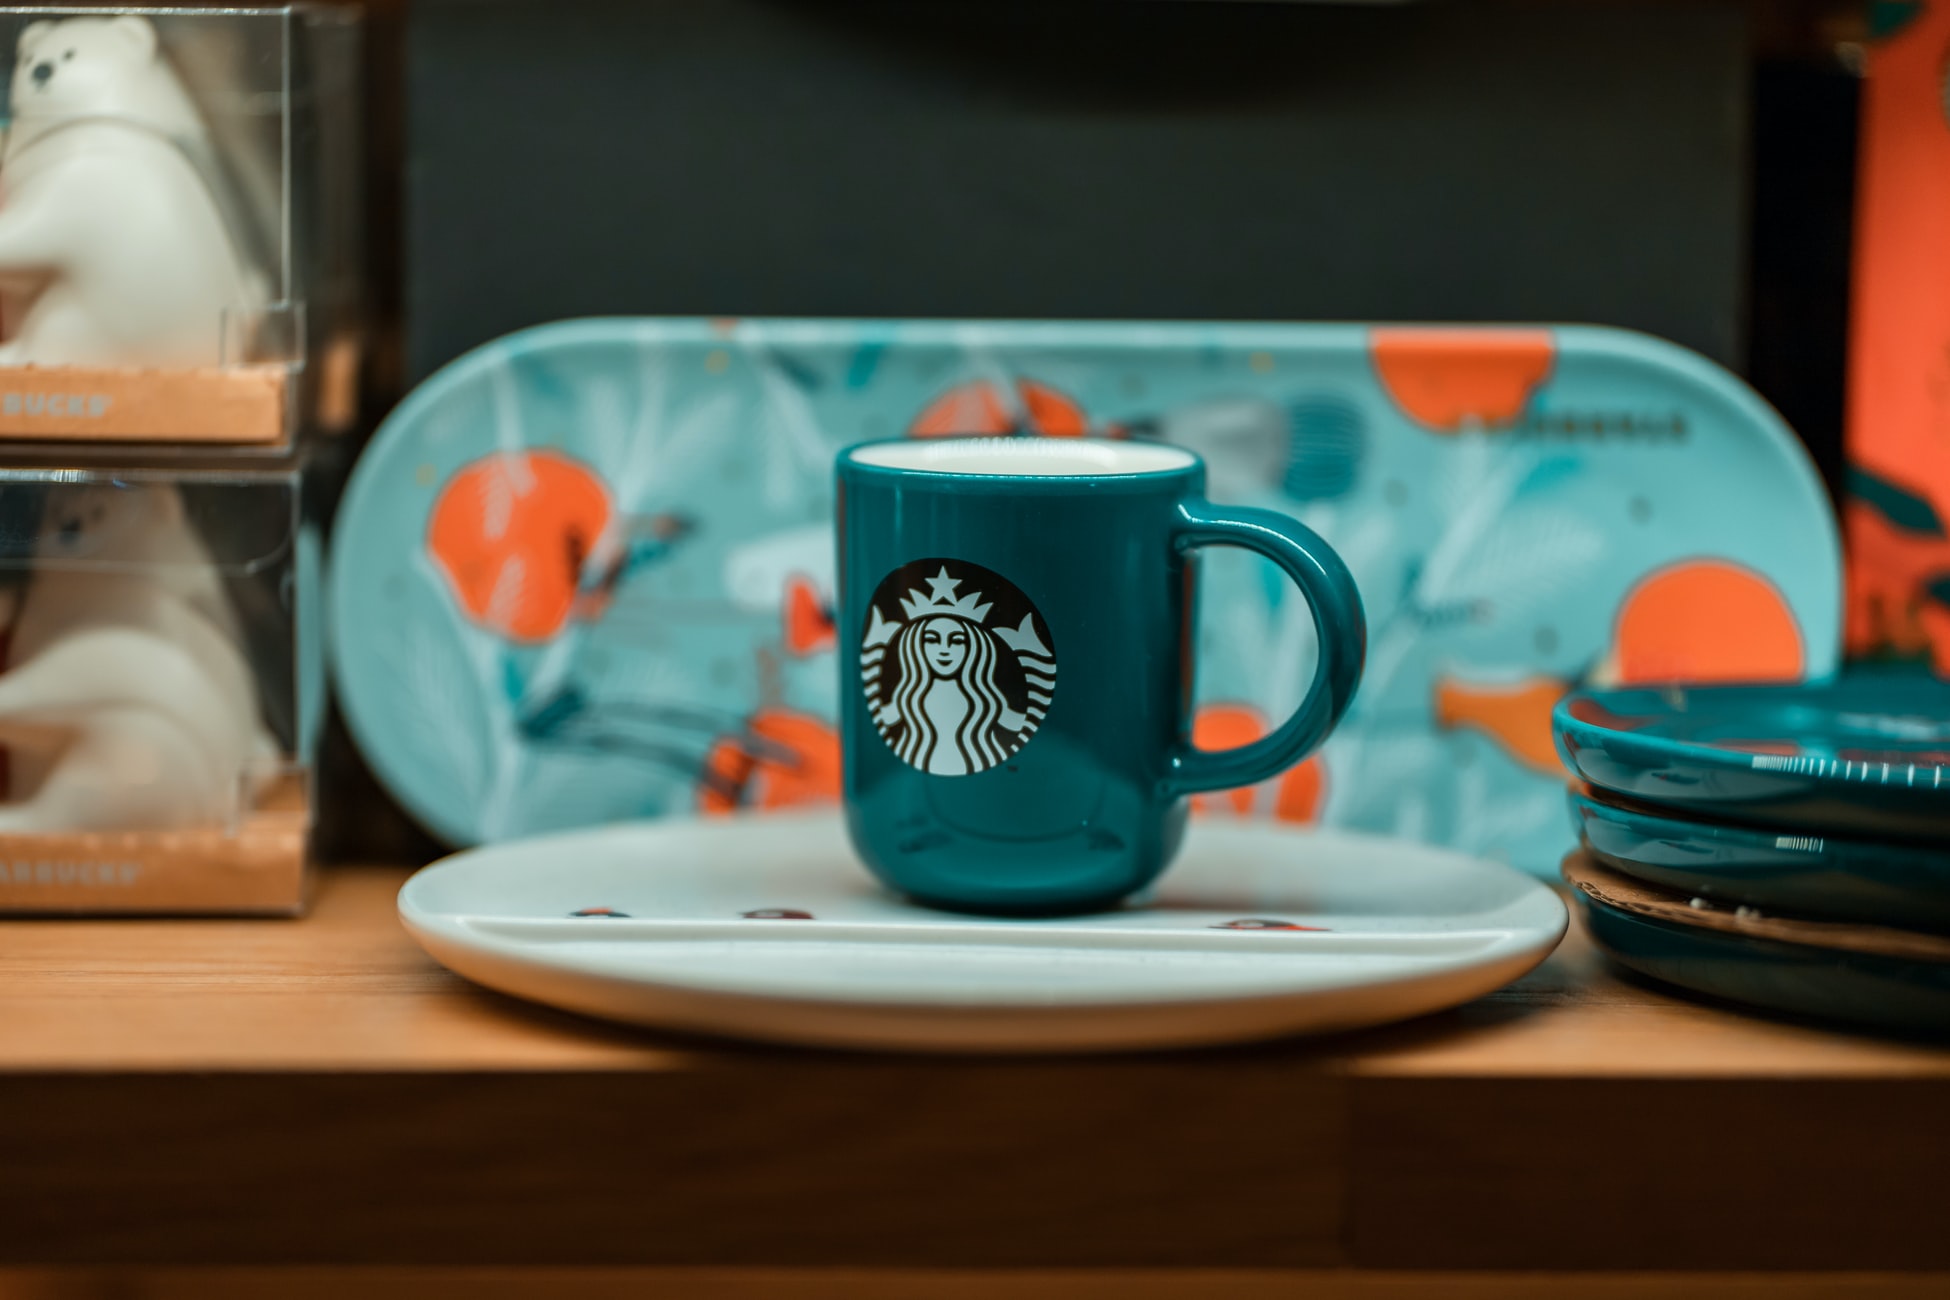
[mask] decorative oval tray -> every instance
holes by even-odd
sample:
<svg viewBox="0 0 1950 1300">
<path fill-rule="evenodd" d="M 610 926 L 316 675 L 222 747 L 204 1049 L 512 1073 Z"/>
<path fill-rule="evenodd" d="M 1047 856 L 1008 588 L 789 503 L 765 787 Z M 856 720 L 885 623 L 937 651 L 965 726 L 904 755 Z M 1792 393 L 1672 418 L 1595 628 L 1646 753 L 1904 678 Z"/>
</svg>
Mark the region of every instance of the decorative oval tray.
<svg viewBox="0 0 1950 1300">
<path fill-rule="evenodd" d="M 1549 709 L 1578 683 L 1825 676 L 1836 668 L 1841 585 L 1834 521 L 1801 446 L 1752 392 L 1702 358 L 1642 336 L 1594 328 L 1477 329 L 1296 325 L 600 320 L 555 324 L 497 341 L 440 371 L 388 418 L 354 472 L 337 525 L 330 588 L 335 673 L 349 725 L 383 782 L 430 828 L 457 845 L 639 816 L 787 807 L 833 798 L 837 779 L 830 528 L 833 454 L 862 438 L 973 433 L 1169 439 L 1205 456 L 1215 498 L 1286 509 L 1328 538 L 1355 572 L 1371 619 L 1371 655 L 1360 699 L 1322 753 L 1277 782 L 1200 801 L 1209 812 L 1357 828 L 1441 842 L 1550 874 L 1567 843 Z M 1315 652 L 1307 609 L 1256 556 L 1219 551 L 1203 560 L 1197 739 L 1214 746 L 1242 743 L 1291 710 Z"/>
</svg>

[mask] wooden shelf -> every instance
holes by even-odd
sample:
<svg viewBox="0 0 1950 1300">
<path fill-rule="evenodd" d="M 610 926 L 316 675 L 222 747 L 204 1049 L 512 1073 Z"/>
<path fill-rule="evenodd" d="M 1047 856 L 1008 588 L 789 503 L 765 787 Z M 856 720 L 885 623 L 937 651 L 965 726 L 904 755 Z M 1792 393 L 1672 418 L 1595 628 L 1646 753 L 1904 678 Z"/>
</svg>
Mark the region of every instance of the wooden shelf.
<svg viewBox="0 0 1950 1300">
<path fill-rule="evenodd" d="M 398 869 L 329 871 L 305 921 L 6 921 L 0 931 L 0 1266 L 485 1265 L 725 1268 L 1019 1269 L 1950 1270 L 1944 1171 L 1950 1169 L 1950 1049 L 1849 1036 L 1697 1006 L 1610 976 L 1577 933 L 1542 970 L 1497 996 L 1402 1027 L 1325 1041 L 1202 1054 L 1062 1060 L 937 1060 L 758 1049 L 640 1035 L 527 1006 L 468 986 L 421 955 L 394 920 Z"/>
</svg>

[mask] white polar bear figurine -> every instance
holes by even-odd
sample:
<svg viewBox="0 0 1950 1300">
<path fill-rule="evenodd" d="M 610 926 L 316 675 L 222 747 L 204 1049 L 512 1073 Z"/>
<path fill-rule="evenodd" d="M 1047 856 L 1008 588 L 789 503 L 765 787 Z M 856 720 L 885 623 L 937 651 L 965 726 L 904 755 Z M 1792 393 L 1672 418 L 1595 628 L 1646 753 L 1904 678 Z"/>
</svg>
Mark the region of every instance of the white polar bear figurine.
<svg viewBox="0 0 1950 1300">
<path fill-rule="evenodd" d="M 10 748 L 12 800 L 0 804 L 0 833 L 163 828 L 224 822 L 262 781 L 276 748 L 260 721 L 253 677 L 216 569 L 184 516 L 180 495 L 171 487 L 80 484 L 50 488 L 36 545 L 36 567 L 19 602 L 5 672 L 0 674 L 0 741 Z"/>
<path fill-rule="evenodd" d="M 11 92 L 12 123 L 0 164 L 0 309 L 8 339 L 0 348 L 0 365 L 197 366 L 223 360 L 227 313 L 233 338 L 265 307 L 264 279 L 241 255 L 209 183 L 192 158 L 209 155 L 207 131 L 144 18 L 121 16 L 34 22 L 20 35 Z"/>
</svg>

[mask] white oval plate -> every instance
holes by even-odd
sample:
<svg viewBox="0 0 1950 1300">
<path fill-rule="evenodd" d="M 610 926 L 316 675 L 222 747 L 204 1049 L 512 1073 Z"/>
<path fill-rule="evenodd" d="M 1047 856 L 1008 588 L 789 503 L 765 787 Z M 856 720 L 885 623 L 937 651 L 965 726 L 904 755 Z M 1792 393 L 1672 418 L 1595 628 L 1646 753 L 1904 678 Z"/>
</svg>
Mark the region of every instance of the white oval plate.
<svg viewBox="0 0 1950 1300">
<path fill-rule="evenodd" d="M 1512 869 L 1447 850 L 1362 834 L 1202 822 L 1153 896 L 1119 912 L 1049 920 L 1000 920 L 918 909 L 881 890 L 853 857 L 840 820 L 833 812 L 635 823 L 467 850 L 411 877 L 398 898 L 403 924 L 436 960 L 485 987 L 575 1012 L 673 1030 L 810 1045 L 921 1051 L 1093 1051 L 1185 1047 L 1359 1028 L 1442 1010 L 1493 991 L 1537 966 L 1563 936 L 1568 913 L 1552 889 Z"/>
</svg>

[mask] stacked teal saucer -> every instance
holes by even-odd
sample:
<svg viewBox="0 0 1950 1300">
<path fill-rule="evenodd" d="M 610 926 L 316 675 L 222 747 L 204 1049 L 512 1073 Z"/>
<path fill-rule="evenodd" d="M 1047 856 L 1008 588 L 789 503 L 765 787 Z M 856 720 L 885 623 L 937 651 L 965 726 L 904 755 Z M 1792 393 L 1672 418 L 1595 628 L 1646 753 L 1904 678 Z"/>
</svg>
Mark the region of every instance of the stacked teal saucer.
<svg viewBox="0 0 1950 1300">
<path fill-rule="evenodd" d="M 1820 685 L 1593 690 L 1574 693 L 1558 705 L 1552 722 L 1559 751 L 1581 781 L 1569 798 L 1584 852 L 1566 864 L 1565 876 L 1578 890 L 1593 937 L 1620 963 L 1686 989 L 1778 1010 L 1901 1030 L 1950 1031 L 1950 685 L 1922 677 L 1873 674 Z"/>
</svg>

